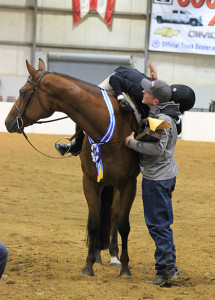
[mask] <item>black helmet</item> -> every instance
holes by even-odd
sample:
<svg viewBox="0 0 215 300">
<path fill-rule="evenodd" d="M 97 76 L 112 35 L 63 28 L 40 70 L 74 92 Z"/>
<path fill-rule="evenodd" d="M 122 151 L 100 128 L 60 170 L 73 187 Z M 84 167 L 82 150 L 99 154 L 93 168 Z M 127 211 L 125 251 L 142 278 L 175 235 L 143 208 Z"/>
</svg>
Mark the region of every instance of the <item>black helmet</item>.
<svg viewBox="0 0 215 300">
<path fill-rule="evenodd" d="M 171 101 L 175 101 L 173 102 L 180 104 L 179 109 L 182 114 L 185 111 L 189 110 L 194 106 L 196 97 L 194 91 L 189 87 L 185 85 L 178 84 L 174 84 L 170 86 L 172 91 L 172 96 L 170 100 Z"/>
</svg>

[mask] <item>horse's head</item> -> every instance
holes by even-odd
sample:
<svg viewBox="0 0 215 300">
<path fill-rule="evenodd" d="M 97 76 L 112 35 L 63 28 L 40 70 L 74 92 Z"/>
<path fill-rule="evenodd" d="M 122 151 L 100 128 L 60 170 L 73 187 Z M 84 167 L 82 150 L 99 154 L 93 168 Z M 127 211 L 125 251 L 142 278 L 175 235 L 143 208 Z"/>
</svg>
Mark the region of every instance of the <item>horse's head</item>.
<svg viewBox="0 0 215 300">
<path fill-rule="evenodd" d="M 45 67 L 43 60 L 39 59 L 38 70 L 35 69 L 26 61 L 27 68 L 30 75 L 27 80 L 25 84 L 19 91 L 19 96 L 8 115 L 5 122 L 5 125 L 8 131 L 12 133 L 13 132 L 21 133 L 24 128 L 25 127 L 33 124 L 41 118 L 46 118 L 52 115 L 53 111 L 50 111 L 48 103 L 46 100 L 46 95 L 45 91 L 40 83 L 45 74 L 46 74 Z"/>
</svg>

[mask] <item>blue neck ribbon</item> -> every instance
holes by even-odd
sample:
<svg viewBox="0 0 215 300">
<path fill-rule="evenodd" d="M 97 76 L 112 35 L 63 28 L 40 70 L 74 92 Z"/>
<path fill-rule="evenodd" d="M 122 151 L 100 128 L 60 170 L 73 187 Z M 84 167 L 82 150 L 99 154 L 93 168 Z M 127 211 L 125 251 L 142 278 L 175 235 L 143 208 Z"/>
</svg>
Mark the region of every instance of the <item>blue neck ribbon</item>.
<svg viewBox="0 0 215 300">
<path fill-rule="evenodd" d="M 109 112 L 110 118 L 110 122 L 107 130 L 104 136 L 100 139 L 98 143 L 96 143 L 88 136 L 89 141 L 91 145 L 91 151 L 92 161 L 96 163 L 97 173 L 97 182 L 101 182 L 100 181 L 103 177 L 103 166 L 101 156 L 101 150 L 100 145 L 101 145 L 111 140 L 112 137 L 114 132 L 115 126 L 115 118 L 112 104 L 108 95 L 105 89 L 100 88 L 107 107 Z"/>
</svg>

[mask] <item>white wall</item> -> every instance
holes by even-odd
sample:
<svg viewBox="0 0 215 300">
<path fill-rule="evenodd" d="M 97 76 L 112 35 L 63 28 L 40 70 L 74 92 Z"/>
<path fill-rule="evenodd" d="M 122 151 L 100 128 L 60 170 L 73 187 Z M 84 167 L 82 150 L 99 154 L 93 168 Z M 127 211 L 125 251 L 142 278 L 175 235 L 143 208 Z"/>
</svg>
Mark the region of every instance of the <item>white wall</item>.
<svg viewBox="0 0 215 300">
<path fill-rule="evenodd" d="M 182 130 L 181 139 L 189 141 L 196 141 L 215 142 L 215 113 L 195 112 L 185 112 L 182 119 Z M 52 123 L 37 125 L 36 124 L 25 129 L 25 133 L 38 133 L 55 134 L 59 134 L 70 136 L 75 133 L 75 123 L 70 119 L 65 119 L 67 120 L 59 121 Z M 7 103 L 3 102 L 5 103 L 0 103 L 0 132 L 5 132 L 7 131 L 4 124 L 6 118 L 10 110 L 14 103 Z M 64 114 L 60 113 L 56 113 L 51 117 L 46 120 L 57 118 L 64 116 Z"/>
<path fill-rule="evenodd" d="M 181 138 L 182 140 L 193 141 L 215 142 L 215 113 L 211 112 L 185 112 L 183 116 L 182 123 L 182 131 Z"/>
<path fill-rule="evenodd" d="M 17 100 L 19 93 L 19 89 L 24 85 L 26 81 L 26 77 L 6 76 L 1 76 L 0 79 L 1 80 L 0 87 L 0 95 L 2 96 L 3 100 L 3 101 L 7 101 L 7 97 L 10 96 L 12 96 L 16 98 Z"/>
<path fill-rule="evenodd" d="M 213 55 L 205 55 L 170 53 L 162 53 L 150 52 L 149 58 L 152 60 L 157 71 L 159 79 L 162 79 L 168 82 L 168 84 L 182 84 L 190 86 L 194 91 L 196 95 L 196 102 L 194 108 L 203 108 L 208 109 L 210 100 L 215 98 L 215 85 L 214 81 L 215 75 L 215 60 Z"/>
</svg>

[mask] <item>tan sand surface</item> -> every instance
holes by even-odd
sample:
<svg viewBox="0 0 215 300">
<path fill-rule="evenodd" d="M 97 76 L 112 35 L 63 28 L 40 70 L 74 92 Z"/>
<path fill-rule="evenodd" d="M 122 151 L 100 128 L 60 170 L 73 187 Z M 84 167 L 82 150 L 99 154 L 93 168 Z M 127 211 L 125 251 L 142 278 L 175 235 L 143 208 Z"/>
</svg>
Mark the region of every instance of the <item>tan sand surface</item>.
<svg viewBox="0 0 215 300">
<path fill-rule="evenodd" d="M 190 142 L 178 141 L 175 155 L 179 168 L 179 172 L 176 189 L 173 196 L 174 218 L 173 230 L 177 253 L 177 266 L 183 271 L 177 284 L 170 288 L 166 287 L 162 288 L 146 284 L 144 281 L 154 279 L 154 253 L 155 247 L 148 233 L 144 220 L 141 196 L 141 176 L 138 177 L 138 184 L 137 195 L 132 208 L 130 217 L 131 231 L 129 237 L 129 244 L 130 268 L 133 276 L 126 278 L 119 278 L 119 268 L 113 268 L 109 266 L 110 257 L 108 251 L 102 252 L 103 265 L 94 265 L 95 277 L 80 276 L 80 271 L 84 267 L 87 253 L 86 242 L 87 206 L 82 189 L 82 176 L 79 157 L 56 160 L 43 157 L 32 149 L 26 142 L 23 136 L 16 134 L 0 133 L 1 144 L 0 151 L 1 180 L 0 189 L 0 241 L 4 242 L 9 251 L 9 260 L 4 274 L 0 284 L 0 300 L 6 300 L 10 299 L 17 300 L 29 299 L 33 300 L 96 299 L 108 300 L 133 299 L 144 300 L 148 299 L 189 300 L 215 300 L 215 147 L 215 143 Z M 52 145 L 61 136 L 32 134 L 28 137 L 37 147 L 48 154 L 58 156 Z"/>
</svg>

